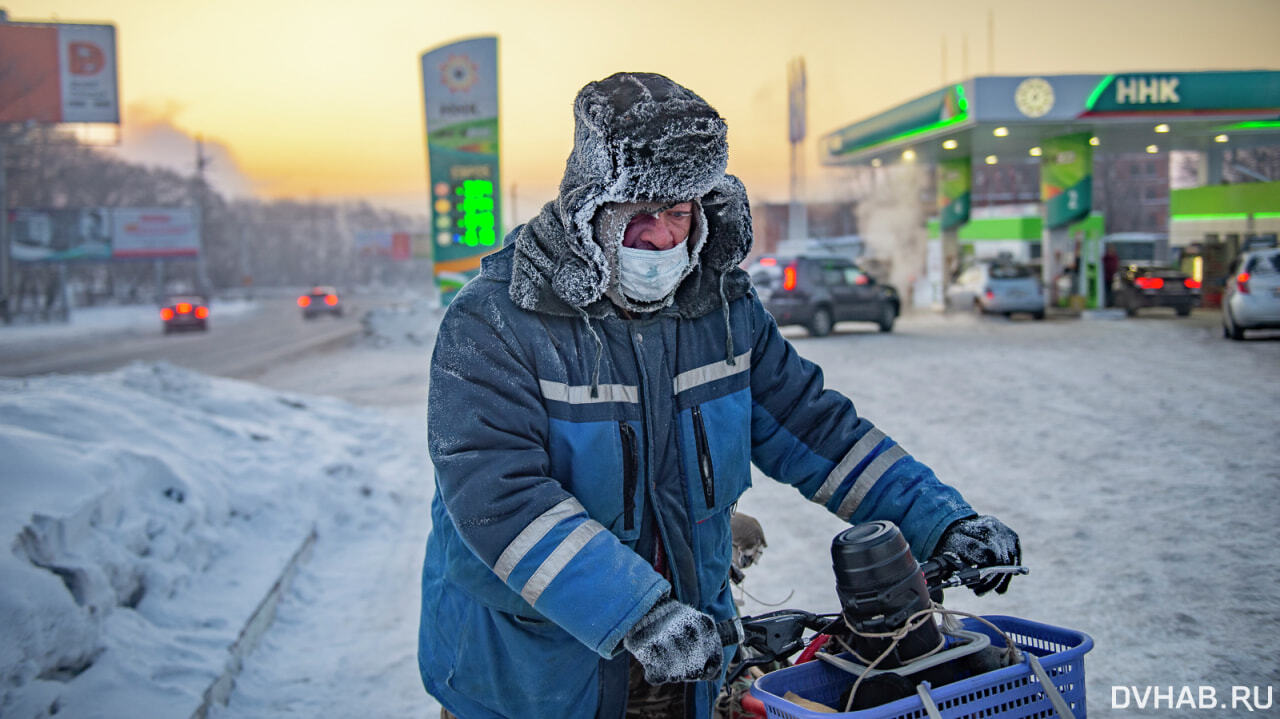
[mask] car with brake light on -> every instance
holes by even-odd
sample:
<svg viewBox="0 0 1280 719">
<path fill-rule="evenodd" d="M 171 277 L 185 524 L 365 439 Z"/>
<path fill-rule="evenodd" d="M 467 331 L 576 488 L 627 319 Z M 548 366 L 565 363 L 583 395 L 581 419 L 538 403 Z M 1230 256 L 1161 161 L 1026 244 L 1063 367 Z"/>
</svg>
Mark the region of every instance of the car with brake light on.
<svg viewBox="0 0 1280 719">
<path fill-rule="evenodd" d="M 1008 317 L 1014 313 L 1029 313 L 1037 321 L 1045 318 L 1045 297 L 1041 278 L 1038 272 L 1031 266 L 1008 261 L 979 261 L 962 270 L 947 290 L 946 301 L 949 308 L 972 308 L 980 314 L 1002 314 Z"/>
<path fill-rule="evenodd" d="M 1176 268 L 1153 266 L 1131 265 L 1117 273 L 1112 283 L 1113 303 L 1116 307 L 1124 309 L 1130 317 L 1135 316 L 1139 309 L 1157 307 L 1172 308 L 1179 317 L 1189 316 L 1193 307 L 1198 306 L 1201 300 L 1201 283 Z"/>
<path fill-rule="evenodd" d="M 760 300 L 779 325 L 804 325 L 815 338 L 829 334 L 838 321 L 865 321 L 877 324 L 881 332 L 890 332 L 900 312 L 900 297 L 895 287 L 877 280 L 848 258 L 836 255 L 764 255 L 752 264 L 748 271 Z"/>
<path fill-rule="evenodd" d="M 1259 329 L 1280 329 L 1280 249 L 1272 248 L 1247 252 L 1238 259 L 1227 282 L 1222 303 L 1222 324 L 1224 337 L 1243 341 L 1246 330 Z"/>
<path fill-rule="evenodd" d="M 167 297 L 160 310 L 164 334 L 181 331 L 204 331 L 208 329 L 209 307 L 204 297 L 197 295 L 175 295 Z"/>
<path fill-rule="evenodd" d="M 340 296 L 335 288 L 331 286 L 315 286 L 306 294 L 300 296 L 297 302 L 302 311 L 304 319 L 311 319 L 319 315 L 328 314 L 338 317 L 343 316 L 343 307 Z"/>
</svg>

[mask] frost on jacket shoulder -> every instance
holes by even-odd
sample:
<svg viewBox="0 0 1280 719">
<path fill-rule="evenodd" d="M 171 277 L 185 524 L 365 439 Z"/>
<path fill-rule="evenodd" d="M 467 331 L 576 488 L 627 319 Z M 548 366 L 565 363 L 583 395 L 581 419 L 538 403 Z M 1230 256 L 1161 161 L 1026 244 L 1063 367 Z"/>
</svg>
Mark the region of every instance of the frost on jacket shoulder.
<svg viewBox="0 0 1280 719">
<path fill-rule="evenodd" d="M 728 151 L 725 122 L 704 99 L 661 75 L 642 73 L 620 73 L 582 88 L 574 103 L 575 140 L 557 198 L 544 206 L 536 217 L 513 232 L 508 241 L 515 246 L 510 289 L 511 300 L 522 309 L 554 314 L 601 314 L 611 311 L 605 293 L 617 283 L 617 238 L 595 238 L 591 222 L 602 205 L 611 202 L 696 202 L 708 234 L 694 270 L 677 291 L 673 303 L 683 317 L 699 317 L 747 293 L 750 279 L 737 266 L 748 254 L 752 241 L 750 212 L 745 189 L 736 177 L 726 174 Z"/>
</svg>

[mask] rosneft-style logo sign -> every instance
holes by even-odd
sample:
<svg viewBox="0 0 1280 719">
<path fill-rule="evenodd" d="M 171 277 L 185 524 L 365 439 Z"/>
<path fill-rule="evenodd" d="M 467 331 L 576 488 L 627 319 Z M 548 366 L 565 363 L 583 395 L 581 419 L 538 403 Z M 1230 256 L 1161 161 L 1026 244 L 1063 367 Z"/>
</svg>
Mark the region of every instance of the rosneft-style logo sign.
<svg viewBox="0 0 1280 719">
<path fill-rule="evenodd" d="M 77 41 L 68 44 L 69 68 L 72 75 L 95 75 L 102 71 L 106 63 L 106 58 L 103 50 L 93 43 L 81 41 Z"/>
<path fill-rule="evenodd" d="M 450 55 L 448 59 L 440 65 L 441 79 L 444 85 L 453 93 L 469 91 L 478 79 L 478 67 L 467 55 Z"/>
</svg>

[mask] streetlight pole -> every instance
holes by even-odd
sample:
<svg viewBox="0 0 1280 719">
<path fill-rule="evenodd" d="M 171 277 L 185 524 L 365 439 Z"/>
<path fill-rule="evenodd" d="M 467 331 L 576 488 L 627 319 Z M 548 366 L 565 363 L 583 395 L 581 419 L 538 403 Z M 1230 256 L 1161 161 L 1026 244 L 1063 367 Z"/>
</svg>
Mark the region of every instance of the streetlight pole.
<svg viewBox="0 0 1280 719">
<path fill-rule="evenodd" d="M 11 309 L 12 281 L 10 263 L 10 246 L 6 174 L 6 145 L 4 137 L 0 137 L 0 319 L 6 324 L 11 323 Z"/>
</svg>

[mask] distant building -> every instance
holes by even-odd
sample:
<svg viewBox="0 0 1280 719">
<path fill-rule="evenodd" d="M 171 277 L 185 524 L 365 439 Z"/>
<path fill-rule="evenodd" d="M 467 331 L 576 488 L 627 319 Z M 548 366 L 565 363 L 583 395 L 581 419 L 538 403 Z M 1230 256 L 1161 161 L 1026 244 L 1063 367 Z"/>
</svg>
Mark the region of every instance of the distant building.
<svg viewBox="0 0 1280 719">
<path fill-rule="evenodd" d="M 847 201 L 811 203 L 807 205 L 807 216 L 809 235 L 812 239 L 841 238 L 840 245 L 849 244 L 843 239 L 859 234 L 856 213 L 856 203 Z M 764 203 L 752 206 L 753 230 L 754 237 L 752 251 L 748 262 L 756 256 L 776 252 L 780 243 L 787 239 L 787 233 L 790 207 L 788 203 Z"/>
<path fill-rule="evenodd" d="M 1169 195 L 1170 189 L 1169 156 L 1164 152 L 1151 154 L 1143 153 L 1096 153 L 1094 160 L 1094 211 L 1104 214 L 1106 233 L 1167 233 L 1169 229 Z"/>
</svg>

